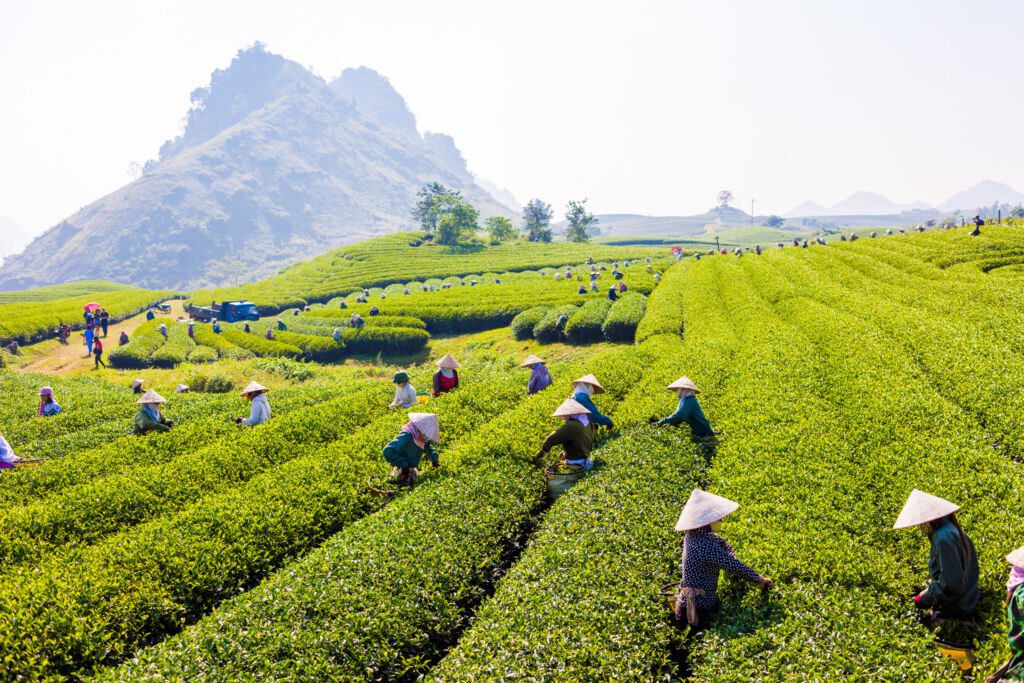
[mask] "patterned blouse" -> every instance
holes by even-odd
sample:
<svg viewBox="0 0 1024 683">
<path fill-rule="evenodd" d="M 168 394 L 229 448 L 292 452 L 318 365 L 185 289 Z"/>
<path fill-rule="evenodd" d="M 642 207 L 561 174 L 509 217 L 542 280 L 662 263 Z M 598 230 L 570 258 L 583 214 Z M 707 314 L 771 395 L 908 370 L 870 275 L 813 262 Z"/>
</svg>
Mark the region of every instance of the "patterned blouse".
<svg viewBox="0 0 1024 683">
<path fill-rule="evenodd" d="M 705 610 L 714 609 L 719 603 L 717 592 L 720 571 L 725 570 L 737 577 L 758 583 L 762 577 L 756 571 L 737 559 L 731 546 L 723 537 L 705 529 L 687 530 L 684 539 L 684 546 L 682 558 L 682 586 L 703 589 L 704 595 L 696 598 L 697 608 Z"/>
<path fill-rule="evenodd" d="M 1008 638 L 1011 655 L 1010 663 L 1002 681 L 1024 681 L 1024 584 L 1015 588 L 1007 609 L 1009 628 Z"/>
</svg>

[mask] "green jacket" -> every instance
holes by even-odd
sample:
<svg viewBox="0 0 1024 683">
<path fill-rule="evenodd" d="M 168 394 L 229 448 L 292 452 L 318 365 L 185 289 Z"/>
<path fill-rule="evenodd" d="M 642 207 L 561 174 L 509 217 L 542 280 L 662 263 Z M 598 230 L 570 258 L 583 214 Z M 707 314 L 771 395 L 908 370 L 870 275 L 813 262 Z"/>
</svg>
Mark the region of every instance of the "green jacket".
<svg viewBox="0 0 1024 683">
<path fill-rule="evenodd" d="M 437 462 L 439 458 L 438 454 L 431 441 L 427 441 L 425 448 L 420 448 L 416 443 L 411 434 L 404 431 L 383 449 L 383 454 L 387 462 L 396 467 L 402 468 L 409 467 L 418 468 L 422 457 L 425 452 L 431 462 Z"/>
<path fill-rule="evenodd" d="M 695 396 L 689 395 L 680 401 L 674 413 L 658 422 L 659 426 L 672 425 L 677 425 L 686 422 L 690 427 L 695 438 L 705 438 L 713 436 L 714 432 Z"/>
<path fill-rule="evenodd" d="M 966 614 L 973 613 L 980 599 L 978 558 L 972 541 L 967 537 L 967 552 L 965 553 L 957 527 L 947 519 L 940 524 L 930 535 L 931 550 L 928 564 L 930 579 L 922 599 L 923 603 L 929 606 L 945 607 L 959 610 Z"/>
<path fill-rule="evenodd" d="M 594 441 L 594 429 L 592 425 L 584 425 L 576 419 L 570 419 L 546 438 L 541 448 L 543 452 L 548 452 L 557 445 L 562 445 L 566 460 L 577 460 L 586 459 L 590 457 Z"/>
<path fill-rule="evenodd" d="M 172 425 L 172 421 L 168 420 L 162 413 L 159 413 L 159 420 L 155 420 L 145 411 L 141 409 L 136 413 L 134 420 L 135 434 L 141 434 L 150 431 L 168 431 Z"/>
</svg>

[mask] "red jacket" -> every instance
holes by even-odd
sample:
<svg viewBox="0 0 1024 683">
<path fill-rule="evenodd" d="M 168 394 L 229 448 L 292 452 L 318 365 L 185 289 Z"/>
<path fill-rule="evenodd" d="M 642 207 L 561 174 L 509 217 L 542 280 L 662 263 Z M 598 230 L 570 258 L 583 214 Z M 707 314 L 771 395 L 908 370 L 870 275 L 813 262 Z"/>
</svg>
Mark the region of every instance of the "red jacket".
<svg viewBox="0 0 1024 683">
<path fill-rule="evenodd" d="M 445 377 L 439 369 L 433 376 L 433 397 L 437 398 L 441 393 L 445 393 L 459 387 L 458 371 L 453 369 L 453 376 L 450 378 Z"/>
</svg>

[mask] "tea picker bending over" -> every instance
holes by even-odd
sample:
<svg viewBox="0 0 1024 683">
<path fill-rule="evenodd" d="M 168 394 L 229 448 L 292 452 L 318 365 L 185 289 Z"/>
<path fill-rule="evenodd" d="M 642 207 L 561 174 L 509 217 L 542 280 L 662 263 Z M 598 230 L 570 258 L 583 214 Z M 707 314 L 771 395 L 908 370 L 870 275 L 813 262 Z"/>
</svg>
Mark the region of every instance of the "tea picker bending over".
<svg viewBox="0 0 1024 683">
<path fill-rule="evenodd" d="M 554 446 L 562 446 L 564 464 L 582 466 L 585 472 L 592 468 L 591 454 L 595 437 L 594 429 L 589 418 L 591 411 L 572 398 L 565 400 L 551 416 L 564 418 L 564 424 L 547 436 L 536 457 L 544 458 Z"/>
<path fill-rule="evenodd" d="M 580 404 L 589 411 L 589 419 L 595 426 L 604 426 L 611 430 L 614 426 L 612 420 L 601 413 L 591 399 L 591 395 L 604 394 L 605 390 L 592 373 L 573 381 L 573 394 L 571 398 Z"/>
<path fill-rule="evenodd" d="M 409 421 L 401 430 L 398 436 L 383 448 L 383 454 L 386 461 L 393 466 L 391 477 L 406 485 L 414 485 L 419 479 L 419 465 L 423 455 L 426 454 L 433 467 L 439 467 L 439 456 L 433 444 L 439 442 L 440 436 L 437 415 L 426 413 L 409 413 Z"/>
<path fill-rule="evenodd" d="M 248 418 L 235 418 L 236 423 L 246 426 L 255 426 L 267 422 L 271 416 L 271 410 L 267 394 L 269 389 L 252 380 L 240 394 L 251 402 L 250 415 Z"/>
</svg>

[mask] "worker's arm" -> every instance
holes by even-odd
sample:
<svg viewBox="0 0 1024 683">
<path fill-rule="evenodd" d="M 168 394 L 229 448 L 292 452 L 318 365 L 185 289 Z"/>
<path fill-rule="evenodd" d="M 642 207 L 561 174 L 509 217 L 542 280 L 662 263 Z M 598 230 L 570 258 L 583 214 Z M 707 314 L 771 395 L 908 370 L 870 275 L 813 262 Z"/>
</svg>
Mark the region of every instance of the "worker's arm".
<svg viewBox="0 0 1024 683">
<path fill-rule="evenodd" d="M 936 549 L 939 567 L 939 577 L 929 581 L 928 585 L 921 595 L 921 603 L 925 605 L 933 605 L 955 600 L 965 592 L 966 586 L 966 577 L 961 564 L 962 545 L 958 534 L 942 534 L 936 541 Z"/>
<path fill-rule="evenodd" d="M 425 448 L 426 455 L 430 461 L 435 467 L 439 465 L 439 454 L 432 442 L 427 441 Z"/>
<path fill-rule="evenodd" d="M 436 371 L 433 376 L 433 397 L 436 398 L 440 395 L 441 391 L 441 371 Z"/>
<path fill-rule="evenodd" d="M 720 568 L 728 572 L 738 578 L 744 579 L 753 583 L 762 583 L 762 578 L 759 573 L 738 559 L 736 558 L 734 554 L 723 549 L 721 554 L 718 557 Z"/>
<path fill-rule="evenodd" d="M 674 426 L 680 424 L 688 418 L 691 411 L 691 406 L 687 401 L 683 400 L 679 402 L 676 410 L 669 416 L 660 420 L 656 424 L 659 426 L 663 426 L 670 425 Z"/>
<path fill-rule="evenodd" d="M 554 431 L 546 438 L 541 447 L 541 453 L 547 453 L 556 446 L 564 443 L 569 439 L 571 435 L 567 425 L 563 425 L 563 426 Z"/>
<path fill-rule="evenodd" d="M 593 402 L 590 397 L 585 394 L 578 394 L 576 400 L 591 412 L 588 416 L 590 422 L 599 425 L 610 428 L 614 427 L 611 419 L 599 412 L 596 406 Z"/>
</svg>

